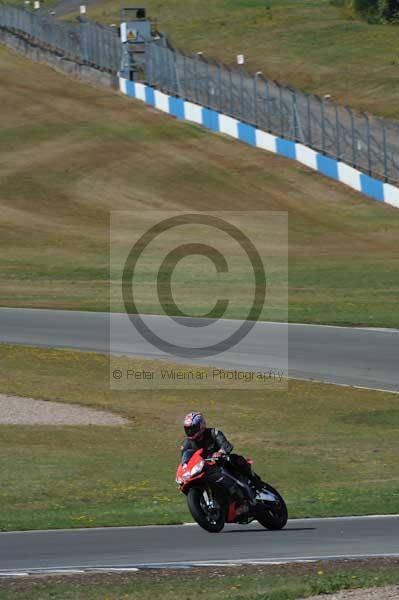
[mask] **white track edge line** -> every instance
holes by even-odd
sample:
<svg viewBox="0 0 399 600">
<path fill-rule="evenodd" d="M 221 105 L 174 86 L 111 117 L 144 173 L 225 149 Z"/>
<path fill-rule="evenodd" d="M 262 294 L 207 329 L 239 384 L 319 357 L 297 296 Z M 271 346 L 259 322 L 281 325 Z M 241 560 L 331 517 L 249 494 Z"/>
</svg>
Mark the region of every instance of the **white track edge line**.
<svg viewBox="0 0 399 600">
<path fill-rule="evenodd" d="M 117 571 L 138 571 L 146 569 L 168 569 L 191 568 L 197 566 L 226 566 L 249 565 L 264 565 L 302 563 L 306 563 L 331 560 L 363 560 L 381 558 L 399 558 L 399 553 L 370 553 L 366 554 L 337 554 L 329 555 L 297 557 L 278 557 L 262 558 L 240 559 L 222 559 L 211 561 L 201 561 L 144 563 L 136 563 L 135 565 L 123 567 L 98 565 L 61 567 L 45 567 L 25 568 L 20 571 L 14 569 L 9 571 L 6 570 L 0 571 L 0 577 L 24 576 L 38 574 L 69 574 L 97 572 L 102 571 L 106 572 Z"/>
<path fill-rule="evenodd" d="M 199 526 L 194 522 L 183 522 L 185 523 L 158 525 L 160 524 L 112 527 L 82 528 L 43 529 L 20 531 L 8 531 L 0 532 L 0 536 L 13 535 L 38 534 L 42 533 L 49 534 L 81 532 L 115 531 L 126 530 L 140 530 L 157 528 L 162 529 L 183 527 L 192 526 Z M 294 519 L 289 519 L 288 524 L 307 523 L 318 521 L 324 522 L 331 521 L 337 521 L 385 519 L 399 518 L 399 513 L 393 514 L 361 515 L 352 515 L 325 517 L 305 517 Z"/>
</svg>

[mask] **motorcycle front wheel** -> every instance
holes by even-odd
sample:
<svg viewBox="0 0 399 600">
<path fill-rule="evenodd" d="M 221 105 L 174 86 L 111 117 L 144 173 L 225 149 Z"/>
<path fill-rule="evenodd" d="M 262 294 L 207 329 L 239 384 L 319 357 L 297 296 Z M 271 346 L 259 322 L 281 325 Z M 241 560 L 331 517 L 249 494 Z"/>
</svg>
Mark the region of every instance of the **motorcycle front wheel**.
<svg viewBox="0 0 399 600">
<path fill-rule="evenodd" d="M 223 509 L 215 499 L 214 506 L 210 508 L 208 505 L 204 496 L 204 490 L 200 488 L 192 488 L 188 491 L 187 498 L 187 503 L 191 514 L 200 527 L 211 533 L 218 533 L 223 529 L 225 522 L 225 515 Z"/>
<path fill-rule="evenodd" d="M 275 505 L 265 504 L 264 509 L 262 506 L 262 502 L 259 502 L 257 506 L 257 514 L 256 518 L 262 526 L 270 530 L 280 530 L 284 528 L 288 519 L 288 512 L 287 507 L 283 498 L 273 487 L 268 484 L 264 484 L 264 490 L 270 492 L 276 497 L 277 501 Z"/>
</svg>

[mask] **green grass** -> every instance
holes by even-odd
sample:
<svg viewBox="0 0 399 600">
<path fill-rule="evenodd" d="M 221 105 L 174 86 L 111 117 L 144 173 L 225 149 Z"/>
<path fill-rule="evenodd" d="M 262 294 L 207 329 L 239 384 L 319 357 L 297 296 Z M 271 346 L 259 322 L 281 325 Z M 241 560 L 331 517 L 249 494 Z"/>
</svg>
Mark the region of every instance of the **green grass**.
<svg viewBox="0 0 399 600">
<path fill-rule="evenodd" d="M 145 4 L 150 15 L 158 20 L 159 29 L 170 35 L 174 45 L 192 52 L 203 51 L 205 55 L 233 65 L 237 54 L 244 53 L 247 59 L 247 68 L 253 72 L 261 69 L 265 76 L 317 94 L 331 94 L 334 101 L 379 115 L 399 118 L 398 40 L 398 29 L 396 25 L 372 25 L 357 17 L 347 9 L 327 0 L 214 0 L 210 2 L 199 2 L 195 0 L 147 0 Z M 120 8 L 125 5 L 121 0 L 105 0 L 97 6 L 89 7 L 88 15 L 101 21 L 118 22 Z"/>
<path fill-rule="evenodd" d="M 0 49 L 0 155 L 2 175 L 0 182 L 1 221 L 0 226 L 0 305 L 88 310 L 109 310 L 108 226 L 110 210 L 128 210 L 136 214 L 144 209 L 209 210 L 266 210 L 288 212 L 289 320 L 294 321 L 398 327 L 399 211 L 370 200 L 293 162 L 209 133 L 198 127 L 176 121 L 110 91 L 89 87 Z M 197 299 L 204 296 L 203 286 L 191 279 L 185 289 L 187 308 L 194 312 L 203 306 Z M 264 312 L 263 318 L 285 320 L 285 310 L 277 304 Z M 150 312 L 158 309 L 148 297 L 143 310 Z M 234 316 L 242 316 L 242 308 L 236 306 Z"/>
<path fill-rule="evenodd" d="M 119 391 L 109 389 L 108 376 L 109 370 L 108 359 L 102 355 L 56 350 L 35 349 L 2 345 L 0 349 L 0 390 L 4 393 L 70 402 L 113 411 L 130 419 L 130 424 L 122 427 L 58 427 L 0 426 L 0 467 L 2 483 L 0 495 L 0 530 L 5 530 L 182 522 L 190 519 L 184 497 L 177 491 L 174 480 L 182 434 L 181 417 L 194 408 L 203 410 L 207 415 L 209 423 L 219 427 L 231 438 L 237 451 L 253 457 L 258 471 L 281 491 L 287 499 L 291 516 L 299 517 L 353 514 L 396 513 L 399 499 L 399 467 L 397 459 L 397 435 L 399 427 L 399 413 L 396 395 L 306 382 L 290 381 L 288 391 L 228 389 L 158 390 Z M 152 367 L 150 362 L 121 359 L 121 367 Z"/>
<path fill-rule="evenodd" d="M 94 575 L 42 578 L 19 581 L 9 580 L 0 583 L 0 600 L 48 600 L 53 599 L 72 600 L 172 600 L 179 598 L 198 600 L 206 596 L 207 600 L 292 600 L 320 594 L 332 593 L 349 589 L 378 587 L 399 584 L 399 571 L 398 567 L 376 563 L 360 565 L 321 563 L 304 568 L 299 566 L 255 568 L 213 569 L 195 569 L 181 572 L 159 571 L 142 572 L 131 575 Z"/>
</svg>

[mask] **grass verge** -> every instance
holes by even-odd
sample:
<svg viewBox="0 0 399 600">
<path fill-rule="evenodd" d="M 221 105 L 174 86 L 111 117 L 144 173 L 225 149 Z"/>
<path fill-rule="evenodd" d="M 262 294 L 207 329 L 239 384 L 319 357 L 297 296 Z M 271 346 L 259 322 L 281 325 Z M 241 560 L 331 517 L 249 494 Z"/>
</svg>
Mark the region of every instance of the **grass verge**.
<svg viewBox="0 0 399 600">
<path fill-rule="evenodd" d="M 143 571 L 133 574 L 121 574 L 93 575 L 20 579 L 16 580 L 11 579 L 0 581 L 0 600 L 48 600 L 52 599 L 95 600 L 157 600 L 173 600 L 177 598 L 198 600 L 205 597 L 210 600 L 289 600 L 357 588 L 380 587 L 399 583 L 399 568 L 397 562 L 380 560 L 361 563 L 329 562 L 309 565 L 289 565 L 282 567 L 263 567 L 205 568 L 186 571 Z"/>
<path fill-rule="evenodd" d="M 371 25 L 337 2 L 322 0 L 216 0 L 205 3 L 194 0 L 147 0 L 145 4 L 150 15 L 158 20 L 160 29 L 170 35 L 175 45 L 191 52 L 201 51 L 209 57 L 215 58 L 234 65 L 237 54 L 244 53 L 247 61 L 247 68 L 253 72 L 260 70 L 269 78 L 321 95 L 330 94 L 336 102 L 379 115 L 395 118 L 399 117 L 399 97 L 397 25 Z M 89 10 L 90 17 L 101 21 L 118 22 L 120 9 L 125 4 L 120 0 L 105 0 Z"/>
<path fill-rule="evenodd" d="M 31 63 L 0 48 L 0 159 L 1 163 L 0 200 L 1 211 L 0 236 L 1 269 L 0 278 L 0 304 L 4 306 L 39 307 L 107 311 L 109 290 L 108 239 L 109 214 L 111 210 L 140 211 L 144 209 L 209 210 L 257 210 L 286 211 L 289 217 L 289 319 L 294 321 L 398 327 L 399 211 L 367 199 L 343 186 L 292 162 L 206 132 L 198 127 L 176 121 L 107 90 L 99 90 L 68 79 L 45 66 Z M 201 296 L 203 282 L 189 281 L 190 298 Z M 264 313 L 263 318 L 285 319 L 278 309 Z"/>
<path fill-rule="evenodd" d="M 254 458 L 257 471 L 284 493 L 293 517 L 397 512 L 399 492 L 399 467 L 397 459 L 397 435 L 399 420 L 397 395 L 290 380 L 288 392 L 228 390 L 120 391 L 108 389 L 108 358 L 97 354 L 0 345 L 0 386 L 3 393 L 76 403 L 113 411 L 130 419 L 130 425 L 121 427 L 58 427 L 0 426 L 0 470 L 2 477 L 0 500 L 0 530 L 4 530 L 184 522 L 189 516 L 184 497 L 176 489 L 174 478 L 182 435 L 181 417 L 193 408 L 205 411 L 209 423 L 222 428 L 235 445 L 236 450 Z M 125 359 L 125 368 L 149 367 L 150 362 Z"/>
</svg>

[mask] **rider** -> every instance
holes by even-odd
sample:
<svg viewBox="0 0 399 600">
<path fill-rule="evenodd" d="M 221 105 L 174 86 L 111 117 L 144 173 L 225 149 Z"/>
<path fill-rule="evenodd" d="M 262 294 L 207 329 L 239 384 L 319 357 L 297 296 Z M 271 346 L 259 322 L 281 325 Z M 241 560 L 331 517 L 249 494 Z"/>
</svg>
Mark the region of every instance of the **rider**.
<svg viewBox="0 0 399 600">
<path fill-rule="evenodd" d="M 251 481 L 256 490 L 261 491 L 263 486 L 262 482 L 259 476 L 254 473 L 250 465 L 243 456 L 232 453 L 233 446 L 227 439 L 221 430 L 213 428 L 207 428 L 204 416 L 198 412 L 192 412 L 187 414 L 184 420 L 184 428 L 186 437 L 181 447 L 181 459 L 182 463 L 186 462 L 186 457 L 194 451 L 203 449 L 205 457 L 228 455 L 228 462 L 226 466 L 230 466 L 231 471 L 243 476 Z"/>
</svg>

